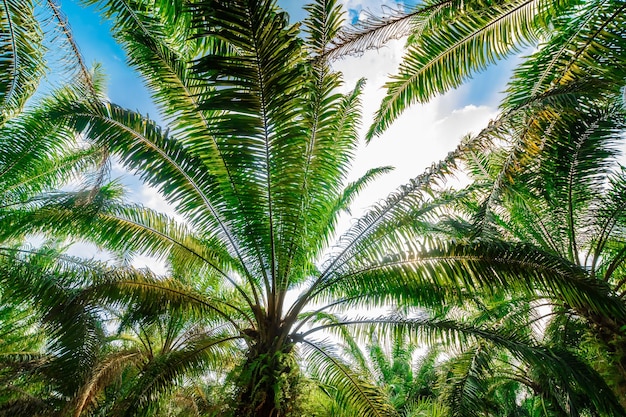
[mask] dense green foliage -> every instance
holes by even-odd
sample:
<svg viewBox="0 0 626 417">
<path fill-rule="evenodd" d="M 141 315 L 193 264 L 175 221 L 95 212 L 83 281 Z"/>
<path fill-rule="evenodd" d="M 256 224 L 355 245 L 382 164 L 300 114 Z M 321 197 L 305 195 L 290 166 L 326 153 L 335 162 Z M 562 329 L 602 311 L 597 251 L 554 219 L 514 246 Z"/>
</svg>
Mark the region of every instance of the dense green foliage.
<svg viewBox="0 0 626 417">
<path fill-rule="evenodd" d="M 0 416 L 453 416 L 622 416 L 626 405 L 625 172 L 619 161 L 625 124 L 624 3 L 617 1 L 465 1 L 425 2 L 409 12 L 373 22 L 346 34 L 341 9 L 335 0 L 318 0 L 307 6 L 308 19 L 295 25 L 273 0 L 86 0 L 111 21 L 114 36 L 151 91 L 164 125 L 106 100 L 99 76 L 88 73 L 57 2 L 3 1 L 0 10 L 0 198 Z M 366 212 L 343 231 L 338 222 L 360 191 L 389 168 L 373 168 L 356 182 L 346 182 L 359 141 L 361 81 L 347 89 L 328 61 L 351 50 L 374 46 L 398 30 L 411 34 L 399 75 L 393 77 L 369 136 L 380 134 L 411 102 L 425 101 L 464 82 L 471 74 L 529 44 L 537 48 L 514 72 L 499 117 L 476 136 L 464 138 L 455 151 Z M 111 156 L 158 190 L 177 211 L 175 218 L 123 198 L 117 184 L 107 182 L 107 160 Z M 45 46 L 52 42 L 67 56 L 66 75 L 76 81 L 31 102 L 45 69 Z M 109 251 L 112 262 L 67 256 L 66 247 L 80 239 Z M 161 276 L 128 265 L 135 254 L 149 255 L 165 263 L 167 272 Z M 454 190 L 440 185 L 460 168 L 471 177 L 468 186 Z M 86 185 L 70 190 L 67 185 L 89 171 Z M 42 236 L 45 243 L 31 247 L 24 242 Z"/>
</svg>

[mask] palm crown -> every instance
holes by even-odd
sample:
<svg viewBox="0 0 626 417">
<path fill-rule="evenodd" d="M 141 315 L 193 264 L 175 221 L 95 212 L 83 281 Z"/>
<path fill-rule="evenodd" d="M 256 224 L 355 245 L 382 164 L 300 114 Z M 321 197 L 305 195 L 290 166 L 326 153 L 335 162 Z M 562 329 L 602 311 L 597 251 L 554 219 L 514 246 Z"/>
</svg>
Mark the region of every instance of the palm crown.
<svg viewBox="0 0 626 417">
<path fill-rule="evenodd" d="M 362 256 L 355 253 L 360 238 L 347 240 L 338 256 L 323 264 L 322 256 L 328 249 L 339 215 L 357 192 L 381 171 L 375 169 L 353 184 L 344 184 L 357 143 L 360 84 L 348 95 L 336 93 L 342 79 L 324 63 L 313 63 L 312 56 L 322 52 L 340 25 L 340 14 L 333 2 L 320 2 L 310 7 L 311 17 L 305 24 L 306 36 L 300 37 L 298 26 L 292 26 L 272 2 L 215 2 L 190 3 L 188 10 L 175 3 L 139 2 L 132 7 L 120 2 L 108 2 L 104 12 L 116 16 L 115 34 L 127 48 L 131 62 L 140 70 L 152 88 L 169 130 L 165 131 L 135 113 L 110 105 L 69 98 L 54 114 L 55 120 L 67 120 L 95 141 L 106 144 L 130 169 L 137 170 L 146 182 L 156 185 L 186 218 L 184 226 L 149 211 L 124 206 L 110 207 L 107 213 L 99 213 L 98 227 L 76 225 L 76 231 L 124 251 L 143 251 L 170 259 L 172 275 L 180 279 L 116 281 L 99 284 L 94 291 L 106 299 L 142 300 L 143 309 L 162 310 L 159 300 L 167 300 L 171 308 L 189 306 L 228 330 L 221 338 L 201 346 L 185 359 L 190 363 L 228 344 L 246 342 L 247 358 L 240 375 L 239 405 L 241 413 L 285 413 L 283 397 L 288 395 L 289 383 L 279 384 L 292 366 L 286 358 L 296 341 L 302 344 L 300 354 L 336 368 L 328 377 L 348 386 L 355 377 L 328 348 L 312 339 L 313 329 L 305 333 L 301 323 L 335 318 L 323 309 L 302 315 L 311 304 L 364 305 L 365 294 L 379 291 L 375 283 L 359 277 L 365 273 L 347 265 L 365 266 Z M 370 413 L 376 401 L 374 393 L 362 390 L 357 398 Z M 395 282 L 385 302 L 406 292 L 399 282 Z M 291 305 L 286 304 L 289 290 L 302 290 Z"/>
</svg>

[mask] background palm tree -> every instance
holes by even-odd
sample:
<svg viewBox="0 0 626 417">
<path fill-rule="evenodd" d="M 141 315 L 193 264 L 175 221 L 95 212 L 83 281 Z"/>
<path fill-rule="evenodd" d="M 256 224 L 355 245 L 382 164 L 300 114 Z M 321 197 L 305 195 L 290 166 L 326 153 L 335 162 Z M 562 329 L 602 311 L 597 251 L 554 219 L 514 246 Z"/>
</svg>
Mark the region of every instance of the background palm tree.
<svg viewBox="0 0 626 417">
<path fill-rule="evenodd" d="M 54 96 L 46 96 L 44 91 L 72 79 L 71 84 L 56 92 L 57 96 L 67 93 L 86 95 L 95 99 L 102 97 L 97 75 L 93 77 L 85 67 L 65 19 L 55 1 L 4 1 L 0 6 L 0 197 L 0 298 L 2 302 L 1 334 L 2 384 L 0 415 L 61 415 L 68 399 L 75 394 L 86 369 L 93 363 L 102 333 L 100 317 L 77 304 L 74 299 L 80 281 L 101 266 L 82 259 L 67 257 L 63 253 L 69 243 L 62 240 L 72 231 L 59 224 L 54 225 L 59 234 L 54 235 L 50 226 L 57 218 L 54 207 L 63 207 L 75 221 L 86 221 L 109 199 L 120 195 L 120 187 L 104 184 L 107 172 L 106 153 L 100 148 L 89 146 L 71 129 L 47 117 L 51 108 L 57 108 L 59 102 Z M 51 77 L 46 58 L 61 65 L 52 64 L 56 74 Z M 55 52 L 47 55 L 47 47 Z"/>
<path fill-rule="evenodd" d="M 622 277 L 624 241 L 622 221 L 624 214 L 624 170 L 617 160 L 623 137 L 623 108 L 609 105 L 576 111 L 564 109 L 554 114 L 550 127 L 541 129 L 543 142 L 541 151 L 524 157 L 513 169 L 510 164 L 512 152 L 508 148 L 494 150 L 489 157 L 474 154 L 468 155 L 468 162 L 479 184 L 485 185 L 487 191 L 473 207 L 476 213 L 471 231 L 480 237 L 503 239 L 528 243 L 567 262 L 606 289 L 607 302 L 623 303 Z M 587 331 L 610 352 L 614 366 L 610 378 L 617 393 L 623 401 L 623 353 L 622 329 L 625 323 L 622 314 L 604 315 L 590 312 L 584 299 L 576 306 L 562 299 L 562 293 L 553 290 L 542 293 L 543 297 L 553 300 L 555 304 L 551 312 L 556 328 L 549 331 L 563 331 L 581 319 L 587 324 Z M 510 171 L 515 173 L 515 182 L 507 180 Z"/>
</svg>

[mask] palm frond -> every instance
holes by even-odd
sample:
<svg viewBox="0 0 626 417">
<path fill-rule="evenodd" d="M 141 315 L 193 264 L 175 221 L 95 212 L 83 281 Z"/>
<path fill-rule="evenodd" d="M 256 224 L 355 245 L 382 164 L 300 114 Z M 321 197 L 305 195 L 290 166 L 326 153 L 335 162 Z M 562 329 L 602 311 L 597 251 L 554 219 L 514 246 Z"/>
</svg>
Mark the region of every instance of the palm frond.
<svg viewBox="0 0 626 417">
<path fill-rule="evenodd" d="M 439 93 L 443 93 L 458 86 L 475 72 L 483 70 L 488 66 L 518 50 L 522 46 L 536 40 L 554 12 L 568 2 L 547 2 L 540 0 L 521 0 L 523 1 L 482 3 L 464 2 L 458 9 L 452 8 L 433 21 L 410 45 L 397 74 L 386 84 L 387 95 L 384 99 L 367 134 L 368 139 L 380 135 L 399 114 L 411 104 L 418 102 L 426 102 Z"/>
<path fill-rule="evenodd" d="M 392 407 L 374 386 L 364 380 L 336 353 L 332 347 L 320 342 L 313 342 L 304 340 L 301 347 L 302 354 L 307 356 L 311 373 L 326 389 L 342 409 L 355 416 L 373 416 L 378 417 L 394 415 Z"/>
<path fill-rule="evenodd" d="M 324 59 L 331 61 L 349 55 L 357 55 L 371 49 L 380 48 L 391 40 L 401 38 L 421 31 L 430 17 L 440 10 L 453 5 L 453 1 L 448 0 L 439 2 L 432 2 L 408 12 L 400 9 L 385 9 L 385 15 L 381 17 L 377 16 L 370 12 L 366 12 L 366 18 L 338 32 L 337 35 L 327 47 L 317 52 L 315 59 L 320 60 Z"/>
<path fill-rule="evenodd" d="M 137 351 L 121 351 L 108 356 L 105 360 L 99 363 L 92 374 L 69 405 L 68 409 L 73 417 L 79 417 L 91 408 L 97 405 L 98 397 L 103 395 L 104 388 L 116 380 L 122 378 L 121 373 L 129 366 L 138 365 L 142 357 Z"/>
<path fill-rule="evenodd" d="M 35 16 L 34 5 L 33 1 L 6 0 L 2 2 L 0 9 L 0 31 L 3 35 L 0 44 L 0 83 L 0 126 L 20 112 L 28 99 L 34 93 L 45 70 L 43 58 L 43 35 L 40 25 Z"/>
<path fill-rule="evenodd" d="M 228 344 L 243 336 L 230 336 L 220 335 L 211 337 L 199 337 L 183 349 L 160 354 L 143 366 L 137 379 L 127 393 L 115 406 L 113 413 L 130 414 L 135 414 L 145 409 L 151 409 L 158 405 L 154 400 L 168 390 L 174 380 L 178 379 L 183 375 L 192 375 L 197 374 L 197 370 L 205 367 L 208 363 L 210 368 L 217 369 L 224 363 L 219 355 L 232 353 L 227 349 Z"/>
<path fill-rule="evenodd" d="M 460 302 L 474 291 L 492 293 L 519 290 L 530 293 L 540 290 L 549 297 L 555 296 L 581 311 L 593 311 L 621 318 L 625 314 L 623 305 L 607 285 L 589 277 L 584 269 L 558 256 L 538 250 L 531 245 L 488 241 L 461 242 L 444 244 L 431 240 L 428 245 L 420 251 L 391 255 L 371 264 L 355 265 L 324 286 L 320 286 L 318 298 L 325 301 L 335 298 L 340 295 L 349 299 L 360 294 L 372 294 L 370 299 L 361 298 L 362 305 L 378 305 L 391 302 L 396 305 L 406 305 L 412 301 L 427 302 L 428 296 L 434 297 L 432 301 L 443 300 Z"/>
<path fill-rule="evenodd" d="M 555 29 L 547 41 L 540 45 L 539 50 L 522 63 L 515 72 L 508 89 L 508 94 L 502 105 L 505 110 L 552 90 L 581 82 L 603 82 L 602 91 L 589 88 L 584 91 L 592 97 L 600 97 L 599 92 L 603 98 L 612 95 L 618 95 L 622 86 L 621 77 L 621 54 L 624 49 L 623 38 L 623 4 L 607 1 L 588 2 L 579 8 L 574 8 L 555 21 Z"/>
</svg>

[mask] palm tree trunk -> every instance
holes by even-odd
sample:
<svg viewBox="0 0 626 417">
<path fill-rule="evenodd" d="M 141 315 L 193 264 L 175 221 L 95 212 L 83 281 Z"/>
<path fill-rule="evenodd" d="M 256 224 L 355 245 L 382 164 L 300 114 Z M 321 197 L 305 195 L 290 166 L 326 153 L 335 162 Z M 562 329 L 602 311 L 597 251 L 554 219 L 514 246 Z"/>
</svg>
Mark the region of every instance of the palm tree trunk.
<svg viewBox="0 0 626 417">
<path fill-rule="evenodd" d="M 613 390 L 620 403 L 626 410 L 626 339 L 622 334 L 621 329 L 626 328 L 626 323 L 617 322 L 604 315 L 594 314 L 589 318 L 593 326 L 593 331 L 597 338 L 609 354 L 613 366 L 604 371 L 610 373 L 606 377 L 608 384 Z"/>
<path fill-rule="evenodd" d="M 277 349 L 271 346 L 260 344 L 251 350 L 247 359 L 240 370 L 237 384 L 240 388 L 236 401 L 237 416 L 248 417 L 285 417 L 296 415 L 299 374 L 298 369 L 288 347 Z"/>
</svg>

